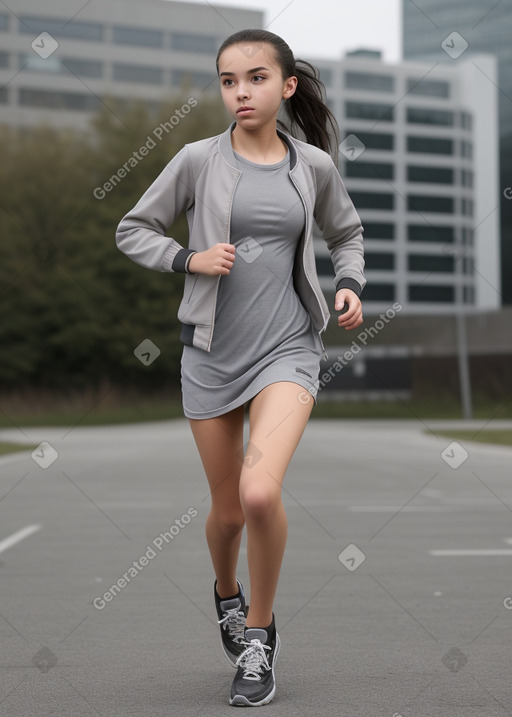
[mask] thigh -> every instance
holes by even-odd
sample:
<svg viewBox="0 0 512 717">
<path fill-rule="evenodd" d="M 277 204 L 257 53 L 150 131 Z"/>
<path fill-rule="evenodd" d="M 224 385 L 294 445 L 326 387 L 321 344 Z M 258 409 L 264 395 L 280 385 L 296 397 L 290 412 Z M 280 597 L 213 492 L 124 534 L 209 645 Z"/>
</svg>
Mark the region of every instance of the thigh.
<svg viewBox="0 0 512 717">
<path fill-rule="evenodd" d="M 226 507 L 230 505 L 239 503 L 239 484 L 240 474 L 243 462 L 243 444 L 244 405 L 217 417 L 205 419 L 188 419 L 209 484 L 211 492 L 212 502 Z"/>
<path fill-rule="evenodd" d="M 304 387 L 293 382 L 279 381 L 266 387 L 253 398 L 249 411 L 250 435 L 243 475 L 249 478 L 253 467 L 259 466 L 257 473 L 260 480 L 271 480 L 277 483 L 280 489 L 289 463 L 304 432 L 314 404 L 313 396 L 309 396 L 309 400 L 304 403 Z"/>
</svg>

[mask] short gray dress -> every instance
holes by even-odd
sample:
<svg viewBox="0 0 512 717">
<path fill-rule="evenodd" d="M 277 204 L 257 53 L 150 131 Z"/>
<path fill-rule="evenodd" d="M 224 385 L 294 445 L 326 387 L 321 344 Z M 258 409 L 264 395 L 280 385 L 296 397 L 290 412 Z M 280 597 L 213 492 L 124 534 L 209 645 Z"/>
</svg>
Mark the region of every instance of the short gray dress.
<svg viewBox="0 0 512 717">
<path fill-rule="evenodd" d="M 304 227 L 304 210 L 302 202 L 289 176 L 290 163 L 289 154 L 279 163 L 267 165 L 253 163 L 235 153 L 236 160 L 243 173 L 236 188 L 232 208 L 230 241 L 236 246 L 235 260 L 229 275 L 220 276 L 213 337 L 210 352 L 188 345 L 183 346 L 181 366 L 183 408 L 186 418 L 203 419 L 221 415 L 249 401 L 266 386 L 278 381 L 291 381 L 301 385 L 316 398 L 322 349 L 318 334 L 313 328 L 310 316 L 295 290 L 292 275 L 295 255 Z"/>
</svg>

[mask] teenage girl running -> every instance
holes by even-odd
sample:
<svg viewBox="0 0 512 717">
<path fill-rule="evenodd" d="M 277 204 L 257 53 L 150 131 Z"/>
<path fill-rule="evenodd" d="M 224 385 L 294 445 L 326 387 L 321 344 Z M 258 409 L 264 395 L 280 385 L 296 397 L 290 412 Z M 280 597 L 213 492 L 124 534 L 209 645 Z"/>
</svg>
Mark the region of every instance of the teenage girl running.
<svg viewBox="0 0 512 717">
<path fill-rule="evenodd" d="M 262 29 L 236 32 L 223 43 L 216 58 L 222 99 L 233 121 L 223 134 L 186 145 L 171 161 L 119 225 L 116 237 L 119 248 L 138 264 L 159 271 L 186 272 L 184 294 L 178 311 L 183 349 L 181 364 L 183 411 L 189 421 L 211 490 L 211 509 L 206 522 L 206 535 L 215 574 L 214 595 L 224 652 L 236 669 L 229 704 L 254 706 L 269 703 L 275 693 L 275 665 L 280 646 L 273 606 L 287 535 L 287 519 L 281 499 L 282 482 L 316 400 L 320 362 L 326 356 L 321 337 L 330 315 L 316 275 L 312 222 L 316 222 L 329 248 L 335 272 L 335 307 L 338 326 L 350 330 L 362 324 L 361 292 L 365 284 L 361 223 L 328 151 L 337 136 L 335 119 L 322 100 L 322 86 L 312 65 L 296 59 L 287 44 L 279 37 Z M 247 552 L 251 600 L 247 607 L 243 587 L 235 576 L 243 527 L 247 528 Z M 164 234 L 183 211 L 189 223 L 188 249 Z M 294 139 L 277 118 L 281 106 L 307 141 Z M 244 456 L 243 435 L 245 408 L 248 412 L 250 435 Z"/>
</svg>

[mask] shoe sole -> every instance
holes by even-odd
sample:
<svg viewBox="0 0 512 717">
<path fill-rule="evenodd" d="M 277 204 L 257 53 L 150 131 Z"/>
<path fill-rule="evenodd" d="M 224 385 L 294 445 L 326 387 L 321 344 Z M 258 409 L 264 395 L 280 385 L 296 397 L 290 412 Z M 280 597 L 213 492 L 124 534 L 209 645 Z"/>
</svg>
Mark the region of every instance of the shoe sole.
<svg viewBox="0 0 512 717">
<path fill-rule="evenodd" d="M 252 702 L 242 695 L 236 695 L 228 701 L 231 706 L 261 706 L 269 703 L 274 697 L 276 689 L 276 684 L 274 670 L 280 650 L 280 641 L 279 636 L 276 632 L 276 645 L 274 653 L 273 666 L 272 664 L 273 687 L 270 693 L 263 699 L 257 702 Z"/>
</svg>

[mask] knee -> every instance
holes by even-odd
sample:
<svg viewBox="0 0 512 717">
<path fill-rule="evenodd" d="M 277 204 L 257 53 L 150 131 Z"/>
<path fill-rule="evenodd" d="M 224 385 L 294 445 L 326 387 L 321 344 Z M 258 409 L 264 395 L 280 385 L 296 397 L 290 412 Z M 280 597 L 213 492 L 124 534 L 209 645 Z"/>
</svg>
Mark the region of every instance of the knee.
<svg viewBox="0 0 512 717">
<path fill-rule="evenodd" d="M 274 486 L 260 485 L 256 484 L 247 486 L 241 491 L 241 502 L 244 514 L 247 520 L 265 521 L 271 519 L 281 503 L 281 499 L 280 492 Z"/>
<path fill-rule="evenodd" d="M 243 511 L 229 512 L 212 509 L 212 517 L 215 522 L 217 528 L 223 536 L 223 537 L 231 539 L 235 537 L 243 530 L 245 522 Z"/>
</svg>

